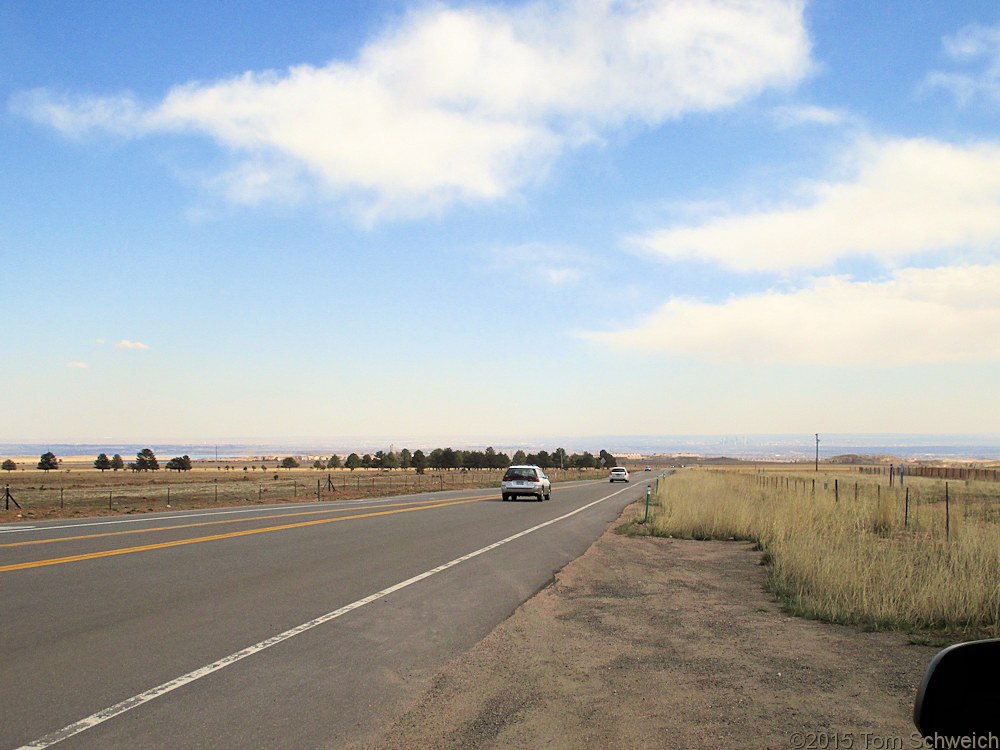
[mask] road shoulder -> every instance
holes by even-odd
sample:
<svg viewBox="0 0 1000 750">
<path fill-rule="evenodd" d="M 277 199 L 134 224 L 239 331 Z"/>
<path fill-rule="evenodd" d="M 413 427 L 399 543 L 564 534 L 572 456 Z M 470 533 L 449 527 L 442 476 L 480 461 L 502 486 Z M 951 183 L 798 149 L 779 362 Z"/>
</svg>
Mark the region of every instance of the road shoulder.
<svg viewBox="0 0 1000 750">
<path fill-rule="evenodd" d="M 622 537 L 610 529 L 583 555 L 559 573 L 553 585 L 533 597 L 475 647 L 440 671 L 429 690 L 385 731 L 358 748 L 385 750 L 397 748 L 691 748 L 794 748 L 813 735 L 820 746 L 846 747 L 845 736 L 857 747 L 914 746 L 910 713 L 914 691 L 935 649 L 910 645 L 903 634 L 868 632 L 785 616 L 763 587 L 765 572 L 758 554 L 746 543 Z M 635 504 L 626 509 L 622 521 L 638 512 Z"/>
</svg>

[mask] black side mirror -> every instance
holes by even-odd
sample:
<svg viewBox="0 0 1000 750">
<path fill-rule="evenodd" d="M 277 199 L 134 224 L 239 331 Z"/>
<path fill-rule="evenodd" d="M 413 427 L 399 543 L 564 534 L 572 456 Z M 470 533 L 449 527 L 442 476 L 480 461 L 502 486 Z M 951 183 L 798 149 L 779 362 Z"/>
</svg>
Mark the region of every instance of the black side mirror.
<svg viewBox="0 0 1000 750">
<path fill-rule="evenodd" d="M 939 652 L 928 666 L 914 703 L 914 723 L 924 737 L 986 737 L 991 734 L 1000 738 L 1000 638 L 953 645 Z"/>
</svg>

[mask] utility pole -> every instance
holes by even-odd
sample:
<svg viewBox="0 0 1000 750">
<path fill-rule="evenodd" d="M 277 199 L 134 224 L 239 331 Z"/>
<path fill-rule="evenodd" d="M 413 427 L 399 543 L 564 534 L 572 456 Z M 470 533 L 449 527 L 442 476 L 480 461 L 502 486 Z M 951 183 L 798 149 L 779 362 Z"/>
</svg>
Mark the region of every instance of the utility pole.
<svg viewBox="0 0 1000 750">
<path fill-rule="evenodd" d="M 818 433 L 815 436 L 816 445 L 815 460 L 815 471 L 818 472 L 819 452 L 819 445 L 820 441 Z"/>
</svg>

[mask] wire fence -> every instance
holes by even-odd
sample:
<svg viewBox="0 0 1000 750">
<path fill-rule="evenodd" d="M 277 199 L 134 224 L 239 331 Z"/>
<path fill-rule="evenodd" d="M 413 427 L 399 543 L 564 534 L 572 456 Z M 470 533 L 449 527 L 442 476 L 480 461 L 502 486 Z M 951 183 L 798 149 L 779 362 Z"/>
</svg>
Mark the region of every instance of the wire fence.
<svg viewBox="0 0 1000 750">
<path fill-rule="evenodd" d="M 358 469 L 354 470 L 273 470 L 266 472 L 198 470 L 176 473 L 161 472 L 96 474 L 82 471 L 25 472 L 8 477 L 0 495 L 0 513 L 17 518 L 116 512 L 128 513 L 219 505 L 264 504 L 313 500 L 320 502 L 368 498 L 462 489 L 499 488 L 503 469 L 436 470 L 420 474 L 412 470 L 383 471 Z M 552 482 L 605 478 L 605 470 L 549 469 L 548 473 Z"/>
<path fill-rule="evenodd" d="M 1000 489 L 988 473 L 974 474 L 974 470 L 956 469 L 956 474 L 907 474 L 909 467 L 904 471 L 904 482 L 898 482 L 898 476 L 889 471 L 878 471 L 881 467 L 864 467 L 863 478 L 858 481 L 827 475 L 814 478 L 804 476 L 756 473 L 746 475 L 747 480 L 771 491 L 827 496 L 848 510 L 862 505 L 877 509 L 886 528 L 905 533 L 922 533 L 934 538 L 951 539 L 957 529 L 970 524 L 977 526 L 1000 524 Z M 917 467 L 940 470 L 945 467 Z"/>
</svg>

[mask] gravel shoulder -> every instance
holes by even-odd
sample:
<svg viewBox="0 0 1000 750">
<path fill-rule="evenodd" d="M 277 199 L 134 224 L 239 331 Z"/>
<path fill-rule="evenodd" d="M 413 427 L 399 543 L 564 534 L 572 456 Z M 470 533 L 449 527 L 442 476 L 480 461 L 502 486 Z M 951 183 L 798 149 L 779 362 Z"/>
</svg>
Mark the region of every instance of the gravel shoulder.
<svg viewBox="0 0 1000 750">
<path fill-rule="evenodd" d="M 904 634 L 868 632 L 785 616 L 764 587 L 765 571 L 750 544 L 620 536 L 610 529 L 582 556 L 558 573 L 554 583 L 527 602 L 480 643 L 437 674 L 427 692 L 387 729 L 358 747 L 370 750 L 413 748 L 646 748 L 832 748 L 917 747 L 911 716 L 913 694 L 936 648 L 911 645 Z M 629 507 L 620 522 L 634 516 L 638 506 Z"/>
</svg>

